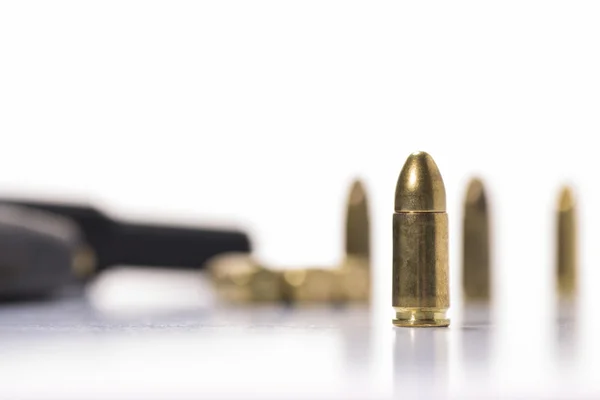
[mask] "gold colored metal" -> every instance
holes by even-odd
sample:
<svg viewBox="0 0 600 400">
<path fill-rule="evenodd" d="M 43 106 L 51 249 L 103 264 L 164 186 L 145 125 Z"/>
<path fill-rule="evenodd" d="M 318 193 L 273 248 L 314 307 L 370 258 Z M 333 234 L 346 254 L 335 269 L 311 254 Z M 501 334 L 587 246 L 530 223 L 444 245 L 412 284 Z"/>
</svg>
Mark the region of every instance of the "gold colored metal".
<svg viewBox="0 0 600 400">
<path fill-rule="evenodd" d="M 208 267 L 219 296 L 228 301 L 235 302 L 272 302 L 279 301 L 282 296 L 281 276 L 280 272 L 264 268 L 255 262 L 251 257 L 246 254 L 224 254 L 215 257 L 210 261 Z"/>
<path fill-rule="evenodd" d="M 557 286 L 559 298 L 564 301 L 574 301 L 577 293 L 577 234 L 576 205 L 573 190 L 569 187 L 563 187 L 560 193 L 558 201 L 557 220 Z"/>
<path fill-rule="evenodd" d="M 408 157 L 398 179 L 395 198 L 395 212 L 393 217 L 393 305 L 396 316 L 392 324 L 402 327 L 446 327 L 451 321 L 445 316 L 449 306 L 448 231 L 448 219 L 446 211 L 446 197 L 444 183 L 438 168 L 431 156 L 424 152 L 415 152 Z"/>
<path fill-rule="evenodd" d="M 367 196 L 364 186 L 361 181 L 357 179 L 352 184 L 348 198 L 346 210 L 345 251 L 347 257 L 352 258 L 363 258 L 368 265 L 370 262 L 370 231 L 368 209 Z"/>
<path fill-rule="evenodd" d="M 369 302 L 371 297 L 371 271 L 369 263 L 362 257 L 353 257 L 347 256 L 341 267 L 336 269 L 343 300 L 347 302 Z"/>
<path fill-rule="evenodd" d="M 275 270 L 261 266 L 247 254 L 234 254 L 217 256 L 210 261 L 209 266 L 214 284 L 220 297 L 233 302 L 246 302 L 283 301 L 291 303 L 328 303 L 351 302 L 369 302 L 371 287 L 370 268 L 370 234 L 366 192 L 363 185 L 359 180 L 355 180 L 350 189 L 347 203 L 345 233 L 345 247 L 346 253 L 341 263 L 333 268 L 309 268 L 289 270 Z"/>
<path fill-rule="evenodd" d="M 354 302 L 368 302 L 370 298 L 370 271 L 363 258 L 347 258 L 341 266 L 334 268 L 309 268 L 288 270 L 282 271 L 283 281 L 283 298 L 286 302 L 295 303 L 331 303 Z"/>
<path fill-rule="evenodd" d="M 296 269 L 283 271 L 283 299 L 292 303 L 333 303 L 343 301 L 343 295 L 341 291 L 339 272 L 337 269 L 309 268 L 304 269 Z"/>
<path fill-rule="evenodd" d="M 468 185 L 464 204 L 463 227 L 463 290 L 466 304 L 488 304 L 491 298 L 490 281 L 490 228 L 487 199 L 483 182 L 477 178 L 473 178 Z"/>
</svg>

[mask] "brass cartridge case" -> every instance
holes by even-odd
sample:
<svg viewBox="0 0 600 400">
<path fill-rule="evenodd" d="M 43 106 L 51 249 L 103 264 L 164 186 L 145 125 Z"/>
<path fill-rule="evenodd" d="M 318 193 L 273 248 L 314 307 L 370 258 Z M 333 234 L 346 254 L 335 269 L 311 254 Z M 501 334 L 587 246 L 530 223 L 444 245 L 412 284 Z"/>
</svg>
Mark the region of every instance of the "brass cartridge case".
<svg viewBox="0 0 600 400">
<path fill-rule="evenodd" d="M 464 204 L 463 227 L 463 291 L 465 298 L 465 303 L 474 304 L 489 304 L 491 296 L 490 267 L 490 226 L 487 200 L 483 183 L 479 178 L 473 178 L 469 183 L 467 190 Z"/>
<path fill-rule="evenodd" d="M 279 301 L 282 295 L 281 272 L 262 267 L 246 254 L 238 254 L 234 253 L 216 256 L 209 263 L 208 268 L 211 274 L 218 296 L 229 302 L 238 302 L 242 303 L 259 302 L 274 302 Z"/>
<path fill-rule="evenodd" d="M 341 268 L 336 269 L 343 300 L 349 302 L 369 302 L 371 297 L 371 272 L 369 263 L 362 257 L 353 257 L 347 256 Z"/>
<path fill-rule="evenodd" d="M 577 292 L 577 232 L 576 205 L 572 189 L 568 187 L 564 187 L 561 191 L 558 199 L 557 222 L 557 234 L 556 238 L 557 244 L 557 263 L 556 267 L 557 279 L 557 287 L 559 299 L 563 302 L 574 302 Z"/>
<path fill-rule="evenodd" d="M 208 264 L 213 283 L 219 297 L 227 301 L 247 303 L 258 302 L 315 303 L 323 304 L 347 302 L 368 302 L 371 294 L 370 245 L 370 233 L 367 197 L 366 191 L 361 181 L 357 179 L 352 182 L 348 195 L 345 213 L 345 254 L 342 260 L 332 268 L 303 268 L 290 270 L 278 269 L 263 266 L 247 254 L 226 254 L 214 257 Z"/>
<path fill-rule="evenodd" d="M 345 251 L 346 257 L 355 259 L 360 258 L 364 259 L 364 264 L 368 267 L 370 263 L 370 228 L 368 208 L 367 195 L 363 183 L 357 179 L 352 184 L 348 197 L 346 209 L 345 238 Z"/>
<path fill-rule="evenodd" d="M 425 327 L 448 326 L 450 322 L 446 315 L 449 305 L 448 230 L 448 218 L 446 212 L 446 199 L 444 183 L 437 166 L 429 154 L 417 151 L 409 156 L 400 174 L 396 188 L 395 205 L 395 212 L 393 216 L 393 298 L 392 302 L 395 313 L 394 325 L 404 327 Z"/>
<path fill-rule="evenodd" d="M 336 269 L 312 268 L 304 268 L 302 269 L 294 269 L 282 271 L 283 281 L 283 298 L 286 302 L 295 303 L 331 303 L 340 302 L 344 299 L 340 279 L 340 271 Z"/>
<path fill-rule="evenodd" d="M 366 302 L 370 301 L 371 289 L 370 224 L 369 217 L 367 195 L 365 188 L 361 180 L 356 179 L 353 183 L 349 192 L 346 209 L 345 240 L 345 254 L 338 271 L 343 300 L 350 302 Z"/>
</svg>

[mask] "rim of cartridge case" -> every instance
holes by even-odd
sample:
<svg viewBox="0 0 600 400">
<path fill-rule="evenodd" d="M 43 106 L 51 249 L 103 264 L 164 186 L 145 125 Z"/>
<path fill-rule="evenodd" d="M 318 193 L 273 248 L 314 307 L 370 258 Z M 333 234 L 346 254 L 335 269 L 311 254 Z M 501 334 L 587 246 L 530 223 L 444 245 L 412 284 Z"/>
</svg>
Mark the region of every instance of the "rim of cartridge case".
<svg viewBox="0 0 600 400">
<path fill-rule="evenodd" d="M 417 210 L 403 211 L 399 211 L 395 210 L 393 214 L 448 214 L 448 212 L 446 211 L 432 210 Z"/>
<path fill-rule="evenodd" d="M 450 322 L 446 315 L 447 311 L 447 308 L 414 308 L 394 307 L 396 318 L 392 321 L 395 326 L 404 327 L 445 327 L 449 326 Z"/>
</svg>

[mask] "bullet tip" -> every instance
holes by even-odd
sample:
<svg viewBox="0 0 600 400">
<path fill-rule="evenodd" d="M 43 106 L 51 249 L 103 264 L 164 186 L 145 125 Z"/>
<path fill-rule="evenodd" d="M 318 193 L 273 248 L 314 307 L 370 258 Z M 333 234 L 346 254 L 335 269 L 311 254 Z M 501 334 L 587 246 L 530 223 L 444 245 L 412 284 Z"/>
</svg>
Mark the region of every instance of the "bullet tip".
<svg viewBox="0 0 600 400">
<path fill-rule="evenodd" d="M 559 197 L 559 211 L 567 211 L 575 207 L 575 201 L 573 191 L 571 187 L 565 185 L 561 190 Z"/>
<path fill-rule="evenodd" d="M 470 180 L 468 186 L 467 190 L 465 203 L 469 206 L 473 206 L 479 209 L 485 209 L 487 204 L 486 197 L 485 188 L 483 182 L 480 178 L 475 177 Z"/>
<path fill-rule="evenodd" d="M 350 192 L 349 198 L 349 202 L 351 205 L 355 205 L 359 204 L 365 200 L 365 190 L 361 180 L 357 179 L 353 181 Z"/>
<path fill-rule="evenodd" d="M 399 176 L 396 188 L 395 203 L 395 212 L 446 212 L 446 195 L 443 180 L 438 168 L 434 160 L 428 153 L 420 151 L 409 155 Z"/>
</svg>

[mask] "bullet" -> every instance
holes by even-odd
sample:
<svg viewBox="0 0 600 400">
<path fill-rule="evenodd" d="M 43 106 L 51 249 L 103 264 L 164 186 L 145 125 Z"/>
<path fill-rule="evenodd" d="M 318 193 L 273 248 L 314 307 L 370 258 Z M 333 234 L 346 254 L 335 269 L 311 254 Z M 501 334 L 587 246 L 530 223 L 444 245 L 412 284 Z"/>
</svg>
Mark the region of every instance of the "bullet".
<svg viewBox="0 0 600 400">
<path fill-rule="evenodd" d="M 402 327 L 447 327 L 450 322 L 446 315 L 449 305 L 448 231 L 448 219 L 446 211 L 446 195 L 443 180 L 437 166 L 431 156 L 424 152 L 415 152 L 408 157 L 398 179 L 395 196 L 395 211 L 393 215 L 393 303 L 395 314 L 394 325 Z"/>
<path fill-rule="evenodd" d="M 340 267 L 332 268 L 304 268 L 287 270 L 283 272 L 283 300 L 290 303 L 339 303 L 354 302 L 361 303 L 368 302 L 370 298 L 370 272 L 363 260 L 359 259 L 347 258 Z"/>
<path fill-rule="evenodd" d="M 218 296 L 224 300 L 236 303 L 269 302 L 278 302 L 282 297 L 282 279 L 281 272 L 265 268 L 257 263 L 254 259 L 247 254 L 243 253 L 230 253 L 216 256 L 209 261 L 207 266 L 210 273 Z"/>
<path fill-rule="evenodd" d="M 297 269 L 287 270 L 283 272 L 283 300 L 290 303 L 336 303 L 343 301 L 343 294 L 341 290 L 339 271 L 335 269 L 312 268 Z"/>
<path fill-rule="evenodd" d="M 337 276 L 343 299 L 349 302 L 366 302 L 370 301 L 371 284 L 370 229 L 367 194 L 361 179 L 355 179 L 352 184 L 347 199 L 345 227 L 345 256 L 338 270 Z"/>
<path fill-rule="evenodd" d="M 365 262 L 363 258 L 355 258 L 347 257 L 340 269 L 336 269 L 336 278 L 339 282 L 340 290 L 342 295 L 342 299 L 347 302 L 365 303 L 370 301 L 371 293 L 371 272 L 369 264 Z"/>
<path fill-rule="evenodd" d="M 355 180 L 350 189 L 347 202 L 345 232 L 345 255 L 341 263 L 334 268 L 305 268 L 290 270 L 275 270 L 261 266 L 248 255 L 236 255 L 218 256 L 209 262 L 212 277 L 219 296 L 229 301 L 247 302 L 268 301 L 282 301 L 290 303 L 317 303 L 364 302 L 370 299 L 370 234 L 366 192 L 361 180 Z"/>
<path fill-rule="evenodd" d="M 357 178 L 352 184 L 348 197 L 346 210 L 345 241 L 345 252 L 347 258 L 354 258 L 363 259 L 368 264 L 370 264 L 370 232 L 367 197 L 363 183 Z"/>
<path fill-rule="evenodd" d="M 479 178 L 472 178 L 468 185 L 464 203 L 463 228 L 463 291 L 466 304 L 488 304 L 490 300 L 490 240 L 488 207 L 484 184 Z"/>
<path fill-rule="evenodd" d="M 558 201 L 557 220 L 557 263 L 556 267 L 557 277 L 557 288 L 559 297 L 561 301 L 574 301 L 577 293 L 577 235 L 576 206 L 573 192 L 570 187 L 564 186 L 560 192 Z"/>
<path fill-rule="evenodd" d="M 365 189 L 361 181 L 357 179 L 352 183 L 347 199 L 345 227 L 345 254 L 341 262 L 331 268 L 323 268 L 317 267 L 288 270 L 265 268 L 250 256 L 242 254 L 218 256 L 208 262 L 214 284 L 220 297 L 228 301 L 241 302 L 279 301 L 287 303 L 316 303 L 369 302 L 371 290 L 370 255 L 370 231 L 367 198 Z"/>
</svg>

